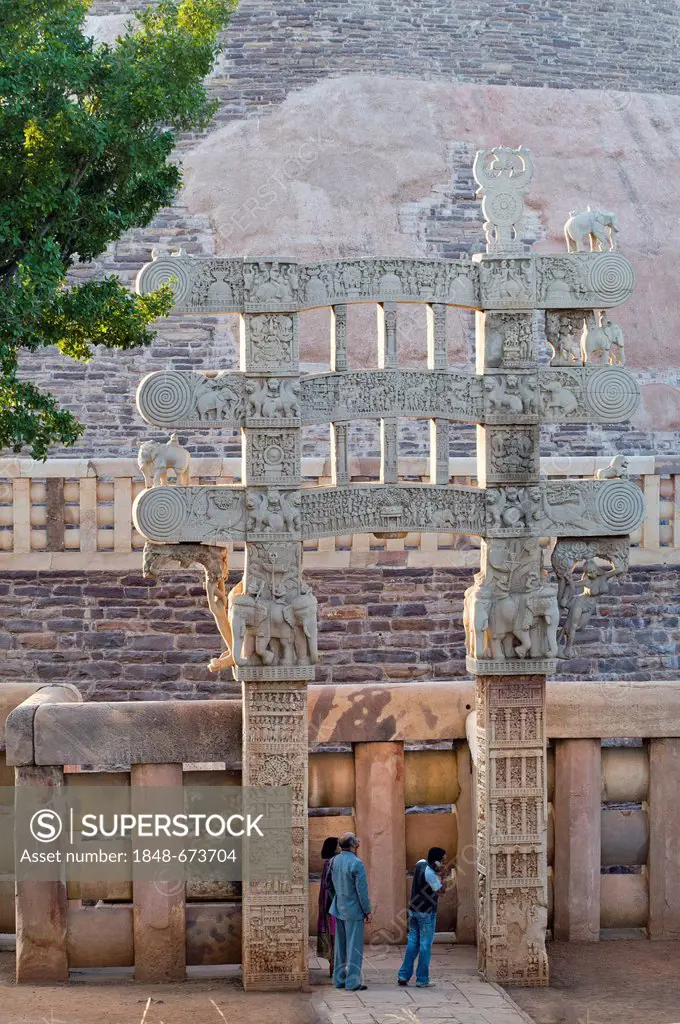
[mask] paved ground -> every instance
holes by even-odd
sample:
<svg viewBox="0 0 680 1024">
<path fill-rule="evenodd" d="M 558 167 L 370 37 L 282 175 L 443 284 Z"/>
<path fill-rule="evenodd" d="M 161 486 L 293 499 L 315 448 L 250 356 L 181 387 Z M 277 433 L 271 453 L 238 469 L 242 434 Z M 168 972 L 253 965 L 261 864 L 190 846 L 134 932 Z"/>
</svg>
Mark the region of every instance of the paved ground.
<svg viewBox="0 0 680 1024">
<path fill-rule="evenodd" d="M 548 944 L 551 975 L 551 987 L 540 989 L 513 989 L 510 994 L 538 1024 L 677 1024 L 680 1020 L 680 942 L 650 941 L 644 939 L 629 941 L 601 941 L 595 944 L 552 942 Z"/>
<path fill-rule="evenodd" d="M 350 993 L 334 989 L 327 974 L 319 969 L 326 962 L 313 959 L 311 977 L 314 986 L 323 983 L 324 987 L 313 994 L 312 1005 L 318 1024 L 437 1024 L 532 1024 L 531 1020 L 500 987 L 479 980 L 476 970 L 476 950 L 470 947 L 436 943 L 433 949 L 431 980 L 435 982 L 435 988 L 417 989 L 413 980 L 406 989 L 396 985 L 396 973 L 402 959 L 403 949 L 392 948 L 377 955 L 373 954 L 365 964 L 365 981 L 368 986 L 367 991 Z"/>
</svg>

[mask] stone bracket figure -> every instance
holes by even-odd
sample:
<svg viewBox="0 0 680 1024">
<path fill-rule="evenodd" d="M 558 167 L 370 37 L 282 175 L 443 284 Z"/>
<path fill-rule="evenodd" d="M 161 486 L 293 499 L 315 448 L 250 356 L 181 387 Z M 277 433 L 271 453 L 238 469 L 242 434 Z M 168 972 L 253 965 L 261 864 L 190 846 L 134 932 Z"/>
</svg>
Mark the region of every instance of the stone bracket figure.
<svg viewBox="0 0 680 1024">
<path fill-rule="evenodd" d="M 565 642 L 560 657 L 567 658 L 572 657 L 576 633 L 586 628 L 597 607 L 597 600 L 609 594 L 611 581 L 627 571 L 629 556 L 629 536 L 621 537 L 578 539 L 558 539 L 552 554 L 552 564 L 558 580 L 558 600 L 561 611 L 566 611 L 566 619 L 558 635 L 558 642 Z M 573 573 L 579 564 L 583 566 L 581 578 L 575 582 Z M 609 565 L 604 566 L 597 562 L 597 557 Z"/>
<path fill-rule="evenodd" d="M 206 594 L 209 607 L 227 650 L 218 659 L 212 659 L 209 665 L 211 672 L 234 665 L 232 627 L 227 613 L 228 601 L 226 590 L 226 581 L 228 574 L 228 554 L 225 548 L 195 543 L 165 544 L 156 544 L 146 543 L 143 552 L 143 577 L 156 579 L 160 571 L 168 571 L 172 569 L 171 563 L 179 563 L 179 568 L 188 569 L 200 565 L 204 568 Z M 236 591 L 241 584 L 238 584 L 232 592 Z"/>
</svg>

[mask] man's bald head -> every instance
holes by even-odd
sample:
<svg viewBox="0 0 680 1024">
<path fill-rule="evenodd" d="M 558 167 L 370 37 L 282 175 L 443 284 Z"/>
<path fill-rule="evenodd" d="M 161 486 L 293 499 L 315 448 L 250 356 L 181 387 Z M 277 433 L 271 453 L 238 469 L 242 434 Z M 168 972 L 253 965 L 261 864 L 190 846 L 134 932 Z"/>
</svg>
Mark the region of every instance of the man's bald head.
<svg viewBox="0 0 680 1024">
<path fill-rule="evenodd" d="M 340 837 L 339 842 L 340 849 L 345 851 L 355 849 L 359 846 L 359 841 L 355 834 L 351 832 L 347 832 Z"/>
</svg>

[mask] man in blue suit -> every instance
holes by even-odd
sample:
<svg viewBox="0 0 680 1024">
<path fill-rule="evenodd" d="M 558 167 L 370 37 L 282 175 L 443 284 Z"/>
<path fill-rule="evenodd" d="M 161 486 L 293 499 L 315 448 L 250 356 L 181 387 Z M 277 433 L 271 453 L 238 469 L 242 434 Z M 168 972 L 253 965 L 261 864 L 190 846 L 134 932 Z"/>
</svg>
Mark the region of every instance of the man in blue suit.
<svg viewBox="0 0 680 1024">
<path fill-rule="evenodd" d="M 371 908 L 365 866 L 356 854 L 360 840 L 352 833 L 345 833 L 339 840 L 340 852 L 333 859 L 331 869 L 331 879 L 334 894 L 329 913 L 336 918 L 334 984 L 336 988 L 351 991 L 364 991 L 367 987 L 361 982 L 364 942 L 364 924 L 371 921 Z"/>
</svg>

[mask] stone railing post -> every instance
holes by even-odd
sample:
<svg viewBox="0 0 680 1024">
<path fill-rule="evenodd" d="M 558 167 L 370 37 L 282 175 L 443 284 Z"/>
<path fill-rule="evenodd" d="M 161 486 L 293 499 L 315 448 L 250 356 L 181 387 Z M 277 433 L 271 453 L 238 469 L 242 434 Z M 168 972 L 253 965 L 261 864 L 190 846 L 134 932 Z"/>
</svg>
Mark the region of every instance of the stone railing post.
<svg viewBox="0 0 680 1024">
<path fill-rule="evenodd" d="M 67 937 L 67 912 L 68 908 L 65 869 L 62 863 L 61 877 L 48 881 L 16 880 L 16 979 L 18 983 L 43 982 L 62 982 L 68 980 Z M 23 787 L 42 787 L 53 792 L 56 799 L 65 782 L 62 767 L 36 766 L 27 765 L 15 768 L 15 805 L 21 813 Z M 15 863 L 19 865 L 22 851 L 16 847 L 15 852 Z M 59 847 L 53 843 L 49 850 L 54 853 Z M 49 797 L 43 804 L 49 808 L 52 802 Z"/>
<path fill-rule="evenodd" d="M 591 942 L 599 940 L 600 920 L 601 806 L 601 741 L 597 739 L 562 739 L 555 742 L 555 792 L 553 801 L 555 818 L 554 889 L 554 938 L 565 941 Z"/>
<path fill-rule="evenodd" d="M 404 940 L 406 920 L 405 906 L 406 854 L 404 772 L 404 748 L 401 742 L 369 742 L 354 744 L 356 833 L 362 843 L 357 854 L 365 861 L 373 919 L 366 932 L 370 943 L 397 944 Z"/>
<path fill-rule="evenodd" d="M 163 983 L 186 980 L 186 964 L 185 889 L 181 866 L 176 880 L 170 880 L 160 875 L 156 880 L 140 876 L 141 870 L 133 865 L 133 917 L 135 980 L 147 983 Z M 135 764 L 131 766 L 132 804 L 133 812 L 135 807 L 135 791 L 143 787 L 177 787 L 178 799 L 178 812 L 182 812 L 182 764 Z M 145 794 L 141 793 L 146 807 Z"/>
</svg>

